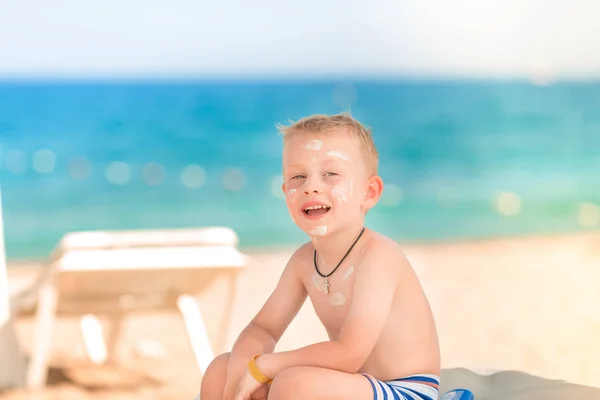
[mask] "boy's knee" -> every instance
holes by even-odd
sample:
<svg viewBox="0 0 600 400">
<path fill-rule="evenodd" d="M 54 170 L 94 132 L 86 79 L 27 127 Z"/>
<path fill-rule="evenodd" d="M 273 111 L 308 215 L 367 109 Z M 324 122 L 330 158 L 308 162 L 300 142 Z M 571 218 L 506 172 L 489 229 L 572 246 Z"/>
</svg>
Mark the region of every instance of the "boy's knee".
<svg viewBox="0 0 600 400">
<path fill-rule="evenodd" d="M 221 354 L 215 358 L 213 360 L 209 365 L 206 372 L 214 370 L 222 371 L 221 370 L 225 371 L 229 362 L 230 354 L 231 353 L 227 352 Z"/>
<path fill-rule="evenodd" d="M 311 383 L 305 373 L 306 369 L 303 367 L 291 367 L 280 372 L 276 375 L 271 385 L 270 393 L 274 399 L 303 397 L 306 392 L 310 387 Z"/>
<path fill-rule="evenodd" d="M 201 398 L 207 399 L 208 398 L 222 398 L 223 389 L 225 385 L 228 361 L 229 361 L 230 353 L 223 353 L 215 358 L 208 366 L 201 381 Z"/>
</svg>

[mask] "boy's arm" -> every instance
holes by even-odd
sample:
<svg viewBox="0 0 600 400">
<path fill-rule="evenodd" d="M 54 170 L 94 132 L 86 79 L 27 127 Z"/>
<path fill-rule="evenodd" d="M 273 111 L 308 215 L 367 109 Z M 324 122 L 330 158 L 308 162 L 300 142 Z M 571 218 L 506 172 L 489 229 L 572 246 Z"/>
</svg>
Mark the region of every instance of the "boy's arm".
<svg viewBox="0 0 600 400">
<path fill-rule="evenodd" d="M 408 261 L 397 246 L 386 243 L 369 257 L 364 259 L 360 267 L 356 268 L 354 296 L 345 321 L 336 340 L 318 343 L 295 350 L 266 355 L 257 359 L 257 366 L 263 373 L 272 378 L 285 369 L 295 366 L 312 366 L 338 370 L 353 373 L 357 372 L 370 355 L 380 336 L 388 317 L 399 280 L 399 276 L 410 267 Z"/>
<path fill-rule="evenodd" d="M 298 269 L 302 266 L 299 262 L 298 250 L 292 256 L 285 268 L 275 289 L 261 309 L 241 333 L 234 344 L 230 355 L 224 392 L 224 400 L 233 399 L 239 381 L 247 366 L 250 359 L 257 354 L 272 353 L 277 343 L 289 325 L 300 309 L 307 297 L 307 293 L 300 277 Z"/>
<path fill-rule="evenodd" d="M 249 360 L 256 354 L 271 353 L 274 349 L 276 344 L 276 340 L 269 332 L 259 325 L 251 321 L 241 332 L 231 351 L 227 368 L 223 399 L 227 400 L 233 399 L 239 382 L 242 375 L 247 366 Z"/>
</svg>

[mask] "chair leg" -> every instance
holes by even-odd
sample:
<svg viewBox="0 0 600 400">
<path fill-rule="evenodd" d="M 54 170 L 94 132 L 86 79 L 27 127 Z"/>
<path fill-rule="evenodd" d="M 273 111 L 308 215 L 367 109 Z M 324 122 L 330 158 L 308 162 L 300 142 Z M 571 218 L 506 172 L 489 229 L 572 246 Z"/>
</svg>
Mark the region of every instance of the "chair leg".
<svg viewBox="0 0 600 400">
<path fill-rule="evenodd" d="M 45 386 L 47 377 L 48 367 L 48 363 L 52 342 L 57 302 L 57 295 L 56 290 L 51 282 L 46 282 L 40 289 L 35 324 L 34 340 L 29 364 L 27 369 L 26 384 L 28 388 L 40 388 Z"/>
<path fill-rule="evenodd" d="M 120 337 L 124 317 L 123 313 L 119 313 L 113 314 L 110 319 L 110 326 L 106 341 L 108 362 L 110 362 L 115 360 L 117 357 L 118 349 L 117 344 Z"/>
<path fill-rule="evenodd" d="M 103 336 L 101 324 L 96 316 L 91 314 L 85 314 L 80 320 L 80 325 L 87 354 L 93 364 L 99 365 L 104 364 L 107 360 L 107 350 Z"/>
<path fill-rule="evenodd" d="M 178 309 L 182 315 L 189 341 L 191 346 L 198 366 L 202 377 L 207 369 L 210 363 L 214 359 L 214 355 L 211 343 L 200 310 L 196 301 L 192 296 L 186 294 L 178 297 L 177 302 Z"/>
<path fill-rule="evenodd" d="M 0 354 L 2 358 L 0 365 L 0 393 L 3 389 L 10 388 L 19 388 L 25 385 L 26 372 L 27 364 L 25 354 L 22 352 L 15 328 L 14 319 L 10 318 L 5 322 L 0 324 Z"/>
</svg>

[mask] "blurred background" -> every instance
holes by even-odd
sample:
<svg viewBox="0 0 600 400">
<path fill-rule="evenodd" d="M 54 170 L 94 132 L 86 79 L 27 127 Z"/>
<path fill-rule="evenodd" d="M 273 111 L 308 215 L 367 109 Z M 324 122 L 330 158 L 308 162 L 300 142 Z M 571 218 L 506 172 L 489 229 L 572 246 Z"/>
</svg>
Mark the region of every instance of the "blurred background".
<svg viewBox="0 0 600 400">
<path fill-rule="evenodd" d="M 532 1 L 472 1 L 342 2 L 202 1 L 56 2 L 49 4 L 29 0 L 2 4 L 0 15 L 0 165 L 7 254 L 11 260 L 45 257 L 63 234 L 73 230 L 227 225 L 239 233 L 241 247 L 293 246 L 306 239 L 288 217 L 281 194 L 281 142 L 274 125 L 315 113 L 336 113 L 346 109 L 372 129 L 381 155 L 381 174 L 387 185 L 380 205 L 368 217 L 368 225 L 401 240 L 445 239 L 567 232 L 596 229 L 600 221 L 600 51 L 600 29 L 593 21 L 600 9 L 596 2 Z"/>
<path fill-rule="evenodd" d="M 350 112 L 374 131 L 385 188 L 380 204 L 367 215 L 367 225 L 401 242 L 424 285 L 436 317 L 444 367 L 486 367 L 523 371 L 542 376 L 599 386 L 600 246 L 600 2 L 593 0 L 484 0 L 328 1 L 278 2 L 270 0 L 78 1 L 20 0 L 0 3 L 0 179 L 10 291 L 18 291 L 20 278 L 37 279 L 39 268 L 63 235 L 71 231 L 226 226 L 238 233 L 240 250 L 252 256 L 229 335 L 234 338 L 270 294 L 293 247 L 307 239 L 289 217 L 281 193 L 281 139 L 275 127 L 314 113 Z M 92 366 L 86 359 L 78 320 L 61 317 L 53 337 L 48 383 L 58 398 L 115 398 L 114 384 L 122 385 L 123 398 L 193 399 L 201 381 L 179 317 L 156 312 L 128 320 L 124 335 L 128 350 L 118 366 Z M 288 350 L 326 338 L 326 334 L 311 308 L 303 308 L 279 345 Z M 31 354 L 35 322 L 30 311 L 17 315 L 15 329 L 25 353 Z M 221 326 L 223 296 L 202 295 L 200 302 L 209 327 Z M 27 399 L 17 393 L 5 399 Z"/>
</svg>

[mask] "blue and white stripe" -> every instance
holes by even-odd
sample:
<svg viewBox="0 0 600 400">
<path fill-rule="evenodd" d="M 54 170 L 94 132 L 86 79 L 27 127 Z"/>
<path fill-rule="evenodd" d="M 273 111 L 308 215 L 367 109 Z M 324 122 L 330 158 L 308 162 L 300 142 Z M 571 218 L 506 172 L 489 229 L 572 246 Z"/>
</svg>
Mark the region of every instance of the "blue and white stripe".
<svg viewBox="0 0 600 400">
<path fill-rule="evenodd" d="M 438 376 L 427 374 L 419 374 L 382 382 L 367 374 L 363 374 L 370 382 L 373 389 L 374 396 L 374 400 L 438 400 L 439 396 L 439 385 L 440 381 Z"/>
</svg>

